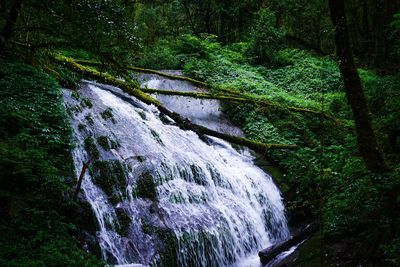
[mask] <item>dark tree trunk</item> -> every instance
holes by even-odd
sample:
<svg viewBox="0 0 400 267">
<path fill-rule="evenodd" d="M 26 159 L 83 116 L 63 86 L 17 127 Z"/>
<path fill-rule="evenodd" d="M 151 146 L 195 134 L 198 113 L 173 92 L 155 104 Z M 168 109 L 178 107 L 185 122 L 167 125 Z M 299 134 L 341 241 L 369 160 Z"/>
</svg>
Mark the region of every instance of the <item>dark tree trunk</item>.
<svg viewBox="0 0 400 267">
<path fill-rule="evenodd" d="M 348 102 L 352 110 L 355 122 L 359 151 L 369 170 L 377 172 L 385 172 L 389 169 L 384 160 L 382 152 L 379 150 L 371 123 L 371 119 L 366 98 L 363 91 L 361 82 L 354 61 L 353 55 L 351 50 L 345 12 L 344 0 L 329 0 L 330 15 L 334 28 L 334 36 L 337 56 L 339 60 L 339 67 L 344 82 L 344 86 Z"/>
<path fill-rule="evenodd" d="M 190 26 L 192 30 L 192 32 L 194 35 L 198 35 L 198 33 L 196 29 L 195 24 L 193 20 L 193 16 L 192 16 L 188 2 L 186 0 L 182 2 L 186 13 L 187 18 L 189 22 Z"/>
<path fill-rule="evenodd" d="M 3 51 L 4 47 L 8 41 L 9 41 L 12 36 L 13 31 L 17 20 L 20 9 L 21 9 L 23 0 L 14 0 L 11 7 L 10 12 L 2 30 L 0 38 L 0 55 Z"/>
<path fill-rule="evenodd" d="M 83 162 L 82 168 L 79 176 L 76 188 L 74 192 L 73 199 L 76 200 L 79 192 L 80 191 L 83 180 L 85 173 L 91 162 L 91 160 L 90 159 L 87 163 Z"/>
</svg>

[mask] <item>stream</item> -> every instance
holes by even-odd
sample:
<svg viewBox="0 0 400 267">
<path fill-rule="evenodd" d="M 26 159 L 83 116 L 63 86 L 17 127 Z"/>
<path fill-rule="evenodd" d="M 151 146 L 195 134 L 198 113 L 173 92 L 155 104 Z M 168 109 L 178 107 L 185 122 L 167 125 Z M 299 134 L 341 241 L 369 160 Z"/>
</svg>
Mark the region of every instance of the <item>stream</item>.
<svg viewBox="0 0 400 267">
<path fill-rule="evenodd" d="M 235 147 L 220 139 L 207 136 L 201 138 L 194 132 L 181 129 L 168 117 L 158 111 L 154 106 L 148 105 L 128 95 L 118 88 L 89 81 L 81 81 L 79 96 L 69 90 L 63 90 L 65 104 L 71 116 L 71 122 L 74 132 L 74 142 L 73 157 L 78 178 L 84 161 L 90 165 L 84 176 L 82 187 L 84 197 L 90 204 L 98 224 L 97 237 L 103 258 L 108 264 L 124 266 L 222 266 L 261 267 L 257 252 L 287 238 L 289 233 L 281 194 L 270 176 L 254 164 L 252 152 L 245 148 Z M 163 105 L 196 123 L 218 131 L 243 137 L 242 131 L 230 123 L 223 115 L 218 100 L 204 100 L 175 96 L 157 95 L 156 97 Z M 203 90 L 187 82 L 167 79 L 156 75 L 144 74 L 138 77 L 142 85 L 150 88 L 185 91 L 199 91 Z"/>
</svg>

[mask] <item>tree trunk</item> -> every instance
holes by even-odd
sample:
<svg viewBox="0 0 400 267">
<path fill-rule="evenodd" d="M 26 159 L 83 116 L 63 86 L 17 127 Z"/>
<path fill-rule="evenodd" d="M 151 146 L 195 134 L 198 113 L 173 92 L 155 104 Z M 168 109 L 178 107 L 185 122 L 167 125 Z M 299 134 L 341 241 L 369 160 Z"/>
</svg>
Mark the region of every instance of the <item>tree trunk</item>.
<svg viewBox="0 0 400 267">
<path fill-rule="evenodd" d="M 76 201 L 78 194 L 81 188 L 82 182 L 86 171 L 89 166 L 89 165 L 91 161 L 89 160 L 87 163 L 83 162 L 82 168 L 78 180 L 76 188 L 74 192 L 73 199 Z"/>
<path fill-rule="evenodd" d="M 369 170 L 377 172 L 384 172 L 389 170 L 389 169 L 384 160 L 382 152 L 379 149 L 372 127 L 370 113 L 367 105 L 367 101 L 364 94 L 360 78 L 355 65 L 353 55 L 351 50 L 345 12 L 344 0 L 329 0 L 330 15 L 334 28 L 334 36 L 336 48 L 336 53 L 339 60 L 339 67 L 344 82 L 344 86 L 348 102 L 352 110 L 355 122 L 359 151 Z"/>
<path fill-rule="evenodd" d="M 5 23 L 1 33 L 0 40 L 0 55 L 3 51 L 4 47 L 11 37 L 19 14 L 20 8 L 21 10 L 23 0 L 14 0 L 11 7 L 9 15 Z"/>
</svg>

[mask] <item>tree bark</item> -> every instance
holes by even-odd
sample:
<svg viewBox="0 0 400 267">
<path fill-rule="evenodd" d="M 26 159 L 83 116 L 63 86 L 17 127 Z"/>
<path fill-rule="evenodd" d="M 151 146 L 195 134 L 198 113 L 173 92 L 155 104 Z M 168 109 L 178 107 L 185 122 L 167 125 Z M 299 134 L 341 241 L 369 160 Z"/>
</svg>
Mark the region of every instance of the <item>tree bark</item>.
<svg viewBox="0 0 400 267">
<path fill-rule="evenodd" d="M 89 166 L 91 161 L 90 160 L 86 163 L 87 162 L 83 162 L 82 168 L 78 180 L 76 188 L 74 192 L 73 199 L 76 200 L 81 187 L 84 176 L 86 171 Z"/>
<path fill-rule="evenodd" d="M 336 52 L 339 62 L 339 68 L 343 79 L 345 91 L 348 102 L 351 107 L 355 122 L 358 146 L 360 154 L 364 160 L 368 169 L 375 172 L 384 172 L 389 170 L 389 169 L 385 162 L 383 155 L 378 146 L 372 126 L 370 114 L 367 103 L 367 100 L 364 94 L 360 78 L 355 65 L 353 56 L 350 45 L 349 36 L 345 12 L 345 7 L 344 0 L 329 0 L 330 15 L 334 28 L 334 37 L 336 48 Z"/>
<path fill-rule="evenodd" d="M 23 0 L 14 0 L 11 7 L 8 17 L 5 23 L 1 33 L 0 40 L 0 54 L 2 54 L 4 47 L 8 41 L 9 41 L 12 36 L 13 32 L 19 13 L 22 6 Z"/>
</svg>

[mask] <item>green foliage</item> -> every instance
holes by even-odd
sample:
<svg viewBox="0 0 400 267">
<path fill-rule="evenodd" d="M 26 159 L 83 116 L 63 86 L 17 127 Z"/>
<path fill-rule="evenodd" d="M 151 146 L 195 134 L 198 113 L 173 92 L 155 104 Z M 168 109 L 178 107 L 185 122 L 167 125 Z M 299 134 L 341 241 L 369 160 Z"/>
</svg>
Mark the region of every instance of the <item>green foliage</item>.
<svg viewBox="0 0 400 267">
<path fill-rule="evenodd" d="M 67 216 L 66 211 L 71 210 L 72 205 L 67 198 L 70 187 L 68 180 L 73 172 L 72 161 L 70 157 L 70 130 L 66 114 L 61 101 L 61 94 L 59 86 L 53 78 L 35 68 L 23 64 L 0 61 L 0 99 L 1 104 L 0 113 L 0 214 L 0 266 L 104 266 L 94 256 L 80 249 L 76 237 L 70 235 L 78 229 Z"/>
<path fill-rule="evenodd" d="M 390 25 L 391 29 L 391 39 L 394 40 L 394 47 L 393 54 L 397 56 L 398 58 L 400 55 L 400 17 L 400 13 L 398 13 L 393 16 L 393 20 Z"/>
<path fill-rule="evenodd" d="M 252 139 L 268 143 L 283 143 L 300 145 L 300 149 L 291 151 L 273 151 L 267 154 L 283 168 L 285 183 L 295 189 L 296 195 L 286 206 L 291 211 L 308 211 L 321 220 L 324 237 L 334 241 L 352 238 L 354 253 L 360 253 L 362 258 L 385 257 L 389 263 L 399 260 L 394 251 L 398 246 L 394 237 L 399 233 L 390 225 L 399 224 L 399 216 L 394 210 L 400 207 L 396 197 L 400 184 L 398 169 L 388 175 L 376 175 L 367 171 L 362 160 L 358 155 L 356 137 L 348 127 L 353 127 L 351 121 L 352 115 L 342 88 L 342 83 L 336 63 L 327 57 L 318 57 L 297 49 L 287 49 L 277 52 L 291 64 L 271 69 L 263 67 L 256 67 L 234 62 L 221 51 L 229 48 L 225 47 L 213 52 L 211 57 L 190 59 L 185 66 L 185 72 L 214 85 L 215 90 L 256 94 L 260 99 L 270 99 L 277 102 L 300 107 L 327 110 L 342 121 L 339 125 L 311 114 L 292 113 L 281 109 L 243 104 L 224 104 L 223 109 L 234 122 L 242 126 L 246 136 Z M 400 136 L 399 116 L 400 99 L 396 87 L 400 83 L 398 75 L 379 76 L 371 71 L 359 70 L 369 100 L 379 138 L 384 147 L 392 166 L 399 166 L 398 147 L 391 142 L 390 135 L 397 143 Z M 367 250 L 372 252 L 368 255 L 359 252 Z M 365 240 L 373 240 L 366 244 Z"/>
<path fill-rule="evenodd" d="M 182 67 L 182 57 L 177 56 L 177 51 L 175 51 L 175 44 L 171 41 L 164 40 L 160 40 L 152 46 L 146 46 L 143 50 L 142 54 L 139 61 L 137 62 L 137 66 L 142 67 L 154 69 L 178 69 Z"/>
<path fill-rule="evenodd" d="M 275 66 L 284 65 L 287 63 L 282 60 L 284 58 L 277 57 L 277 53 L 283 46 L 284 37 L 284 33 L 282 29 L 276 29 L 275 24 L 276 19 L 274 13 L 267 9 L 263 9 L 258 12 L 255 22 L 251 31 L 251 39 L 249 48 L 247 53 L 252 63 L 269 66 Z"/>
</svg>

